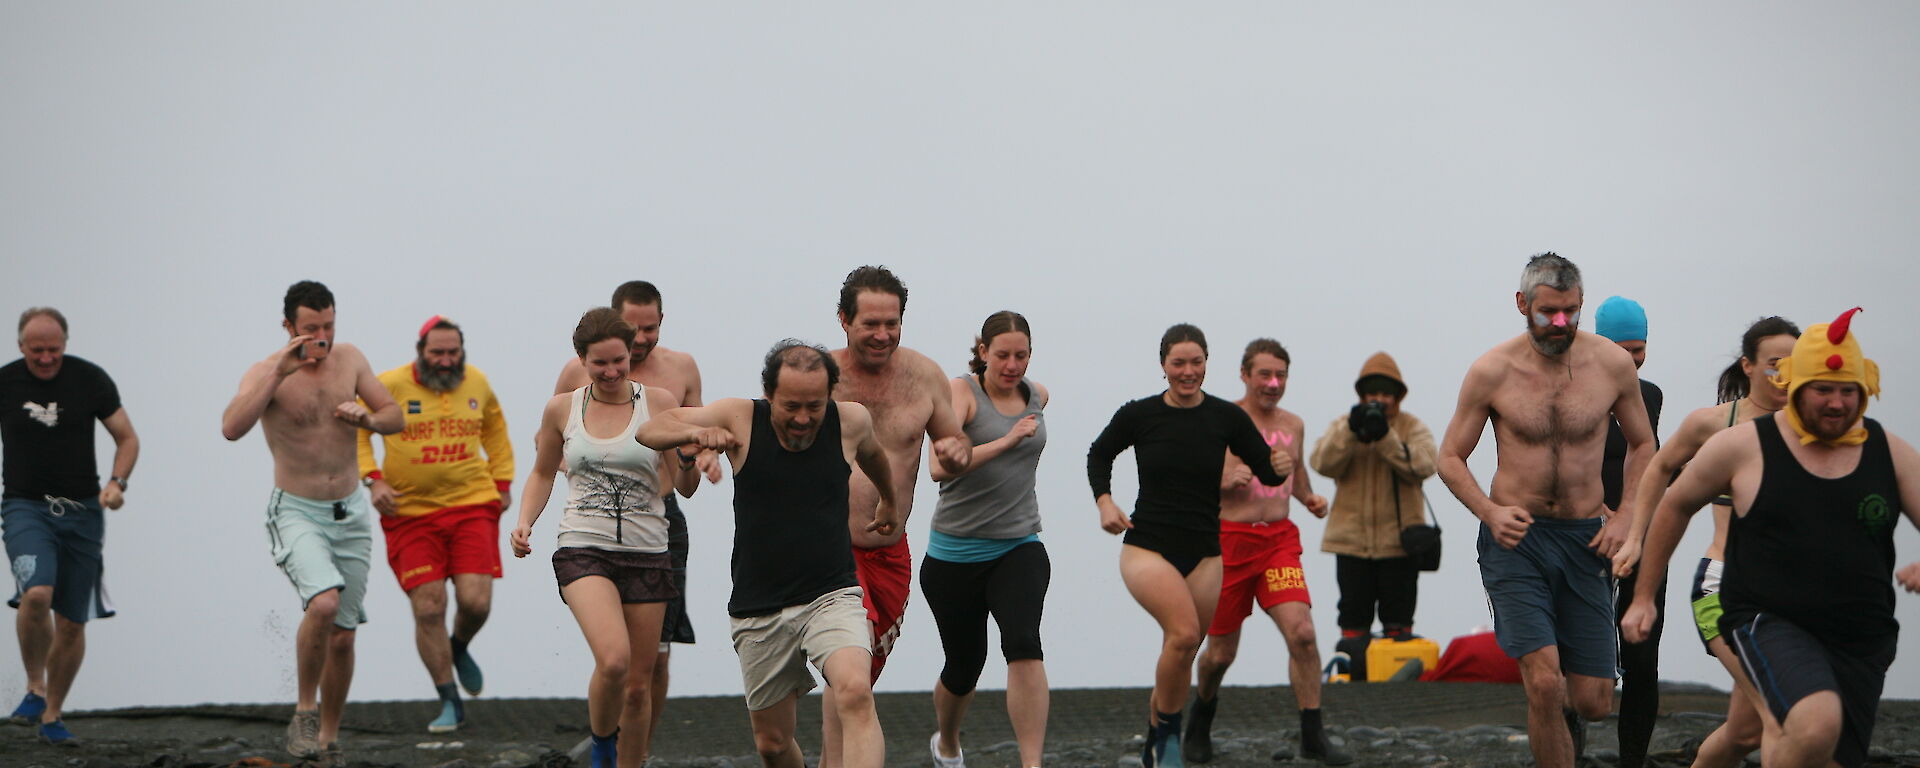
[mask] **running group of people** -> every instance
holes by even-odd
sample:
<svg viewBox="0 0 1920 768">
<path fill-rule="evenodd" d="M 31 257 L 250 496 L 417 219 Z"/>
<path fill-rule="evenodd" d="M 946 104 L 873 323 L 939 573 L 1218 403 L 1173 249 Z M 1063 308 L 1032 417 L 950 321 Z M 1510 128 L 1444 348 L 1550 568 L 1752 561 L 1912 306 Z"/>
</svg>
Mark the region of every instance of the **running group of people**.
<svg viewBox="0 0 1920 768">
<path fill-rule="evenodd" d="M 1727 722 L 1702 745 L 1697 765 L 1733 765 L 1758 748 L 1769 765 L 1860 765 L 1895 638 L 1892 530 L 1900 515 L 1920 524 L 1920 453 L 1862 415 L 1879 377 L 1851 329 L 1852 312 L 1802 332 L 1780 317 L 1754 323 L 1720 386 L 1720 405 L 1695 411 L 1666 445 L 1653 449 L 1660 391 L 1635 375 L 1646 349 L 1645 313 L 1617 296 L 1599 310 L 1601 336 L 1578 330 L 1585 296 L 1576 266 L 1545 253 L 1528 261 L 1514 302 L 1528 329 L 1474 361 L 1438 449 L 1423 424 L 1397 409 L 1406 389 L 1390 357 L 1370 359 L 1355 387 L 1363 402 L 1323 437 L 1311 464 L 1342 485 L 1331 505 L 1304 473 L 1304 421 L 1280 407 L 1292 360 L 1277 340 L 1254 339 L 1239 361 L 1244 397 L 1232 403 L 1204 392 L 1209 346 L 1199 327 L 1175 324 L 1159 342 L 1166 390 L 1123 405 L 1090 446 L 1086 469 L 1102 529 L 1123 536 L 1119 564 L 1125 587 L 1162 629 L 1141 762 L 1148 767 L 1211 761 L 1210 723 L 1245 620 L 1257 603 L 1287 640 L 1302 756 L 1335 766 L 1352 761 L 1323 730 L 1317 645 L 1291 500 L 1321 518 L 1361 496 L 1393 500 L 1394 522 L 1341 536 L 1342 632 L 1365 632 L 1377 604 L 1388 637 L 1410 637 L 1415 569 L 1388 540 L 1419 521 L 1418 481 L 1435 472 L 1480 522 L 1479 559 L 1501 649 L 1519 661 L 1537 763 L 1571 766 L 1588 721 L 1608 715 L 1616 667 L 1628 670 L 1622 756 L 1652 734 L 1625 734 L 1641 718 L 1652 662 L 1633 659 L 1659 629 L 1665 569 L 1694 509 L 1715 509 L 1715 541 L 1695 574 L 1693 614 L 1703 640 L 1736 681 Z M 994 312 L 980 327 L 967 375 L 948 379 L 934 361 L 899 344 L 908 289 L 890 270 L 868 265 L 847 275 L 837 306 L 847 345 L 837 351 L 787 338 L 764 356 L 760 398 L 706 401 L 693 357 L 659 345 L 663 300 L 654 285 L 634 280 L 582 317 L 539 427 L 509 546 L 517 558 L 536 551 L 533 531 L 562 473 L 568 489 L 551 555 L 559 596 L 576 618 L 594 661 L 587 692 L 593 766 L 643 766 L 666 698 L 671 644 L 695 639 L 684 601 L 688 526 L 676 502 L 732 470 L 734 529 L 730 626 L 757 751 L 767 766 L 804 765 L 795 733 L 798 699 L 823 678 L 821 766 L 883 766 L 886 750 L 871 691 L 900 632 L 913 574 L 905 531 L 924 448 L 940 490 L 920 579 L 947 658 L 934 686 L 930 758 L 943 768 L 965 765 L 959 734 L 987 658 L 987 620 L 997 621 L 1021 766 L 1041 764 L 1049 704 L 1040 628 L 1050 569 L 1035 489 L 1050 393 L 1027 375 L 1034 337 L 1020 313 Z M 485 677 L 468 648 L 488 618 L 515 466 L 501 408 L 482 372 L 467 364 L 461 326 L 437 315 L 418 328 L 415 361 L 376 375 L 358 348 L 334 341 L 334 297 L 323 284 L 303 280 L 284 295 L 285 345 L 248 370 L 222 421 L 229 441 L 261 425 L 276 467 L 265 520 L 270 547 L 305 608 L 296 639 L 298 695 L 286 749 L 322 766 L 345 763 L 338 738 L 379 518 L 392 571 L 412 605 L 417 650 L 443 704 L 428 731 L 456 731 Z M 40 307 L 20 317 L 21 360 L 0 369 L 0 433 L 5 450 L 5 535 L 29 691 L 14 713 L 52 743 L 76 743 L 59 716 L 84 651 L 85 621 L 113 614 L 101 581 L 102 508 L 119 508 L 140 446 L 110 377 L 66 351 L 67 319 Z M 1140 489 L 1130 514 L 1112 497 L 1112 463 L 1131 448 Z M 1499 468 L 1485 491 L 1465 463 L 1491 421 Z M 93 458 L 94 419 L 117 443 L 111 477 L 100 483 Z M 1355 461 L 1379 469 L 1384 480 L 1339 481 Z M 1898 570 L 1900 585 L 1920 592 L 1920 562 Z"/>
</svg>

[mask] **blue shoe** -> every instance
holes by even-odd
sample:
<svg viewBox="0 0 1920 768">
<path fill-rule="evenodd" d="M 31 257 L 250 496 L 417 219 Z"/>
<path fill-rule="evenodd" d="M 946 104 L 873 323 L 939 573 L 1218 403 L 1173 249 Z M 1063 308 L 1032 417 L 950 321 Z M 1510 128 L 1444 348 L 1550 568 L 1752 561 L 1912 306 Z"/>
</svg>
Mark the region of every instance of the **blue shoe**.
<svg viewBox="0 0 1920 768">
<path fill-rule="evenodd" d="M 590 757 L 590 768 L 617 768 L 617 750 L 618 730 L 615 734 L 604 738 L 596 736 L 592 736 L 592 745 Z"/>
<path fill-rule="evenodd" d="M 447 733 L 455 731 L 463 725 L 464 721 L 454 703 L 450 701 L 443 701 L 443 707 L 440 715 L 427 726 L 427 730 L 431 733 Z"/>
<path fill-rule="evenodd" d="M 39 719 L 46 709 L 46 701 L 42 696 L 28 692 L 9 717 L 13 722 L 23 725 L 33 725 L 38 723 Z"/>
<path fill-rule="evenodd" d="M 64 725 L 63 721 L 56 720 L 50 723 L 41 723 L 38 729 L 40 738 L 48 744 L 58 746 L 79 746 L 79 741 Z"/>
<path fill-rule="evenodd" d="M 464 644 L 455 642 L 453 646 L 453 663 L 458 681 L 469 696 L 480 696 L 484 681 L 482 670 L 467 650 Z"/>
</svg>

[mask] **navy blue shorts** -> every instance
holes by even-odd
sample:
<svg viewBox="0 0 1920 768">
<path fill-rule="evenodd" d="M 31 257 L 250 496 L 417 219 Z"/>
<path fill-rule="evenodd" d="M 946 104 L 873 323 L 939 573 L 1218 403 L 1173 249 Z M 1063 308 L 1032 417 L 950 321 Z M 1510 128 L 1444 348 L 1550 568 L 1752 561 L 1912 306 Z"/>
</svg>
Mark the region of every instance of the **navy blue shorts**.
<svg viewBox="0 0 1920 768">
<path fill-rule="evenodd" d="M 1496 543 L 1488 526 L 1481 524 L 1477 545 L 1482 579 L 1493 612 L 1496 638 L 1502 650 L 1515 659 L 1549 646 L 1557 646 L 1563 672 L 1610 679 L 1616 674 L 1618 630 L 1613 621 L 1613 586 L 1609 562 L 1587 546 L 1604 522 L 1599 517 L 1581 520 L 1536 519 L 1516 548 L 1509 550 Z"/>
<path fill-rule="evenodd" d="M 3 523 L 6 554 L 16 583 L 16 591 L 7 604 L 18 609 L 23 592 L 32 587 L 49 586 L 53 588 L 52 608 L 57 614 L 75 623 L 113 616 L 115 612 L 106 594 L 103 581 L 104 512 L 97 499 L 47 501 L 21 498 L 9 498 L 0 503 L 0 519 Z"/>
<path fill-rule="evenodd" d="M 1791 708 L 1807 696 L 1824 691 L 1834 691 L 1842 702 L 1842 727 L 1832 760 L 1847 768 L 1863 765 L 1868 758 L 1871 738 L 1887 670 L 1895 657 L 1897 633 L 1840 648 L 1824 641 L 1798 626 L 1773 614 L 1762 613 L 1749 617 L 1727 615 L 1722 618 L 1723 636 L 1736 652 L 1743 670 L 1762 696 L 1775 719 L 1784 722 Z"/>
</svg>

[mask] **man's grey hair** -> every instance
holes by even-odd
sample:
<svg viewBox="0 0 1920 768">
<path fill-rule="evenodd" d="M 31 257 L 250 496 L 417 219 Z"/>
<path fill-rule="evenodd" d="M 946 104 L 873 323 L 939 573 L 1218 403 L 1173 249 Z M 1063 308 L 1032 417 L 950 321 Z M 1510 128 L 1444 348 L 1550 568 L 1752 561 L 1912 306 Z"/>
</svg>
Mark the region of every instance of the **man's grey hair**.
<svg viewBox="0 0 1920 768">
<path fill-rule="evenodd" d="M 1533 303 L 1535 291 L 1538 287 L 1544 286 L 1560 291 L 1570 292 L 1582 290 L 1582 280 L 1579 268 L 1570 261 L 1552 252 L 1546 252 L 1531 257 L 1523 271 L 1519 288 L 1529 304 Z"/>
<path fill-rule="evenodd" d="M 69 331 L 67 320 L 59 310 L 45 306 L 37 306 L 26 309 L 21 315 L 18 324 L 18 333 L 23 340 L 24 330 L 30 321 L 37 317 L 47 317 L 56 322 L 62 332 L 64 339 Z"/>
</svg>

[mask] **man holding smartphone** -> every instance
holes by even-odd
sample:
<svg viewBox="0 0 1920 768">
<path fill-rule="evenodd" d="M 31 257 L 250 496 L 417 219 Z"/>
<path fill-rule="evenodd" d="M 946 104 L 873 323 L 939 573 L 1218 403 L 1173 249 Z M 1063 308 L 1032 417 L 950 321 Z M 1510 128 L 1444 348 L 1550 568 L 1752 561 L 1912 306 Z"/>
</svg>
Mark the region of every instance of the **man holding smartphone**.
<svg viewBox="0 0 1920 768">
<path fill-rule="evenodd" d="M 284 296 L 284 327 L 291 338 L 286 346 L 249 368 L 223 417 L 223 437 L 236 441 L 260 423 L 275 463 L 275 484 L 266 513 L 273 557 L 301 597 L 305 614 L 296 638 L 298 703 L 288 730 L 287 750 L 297 758 L 316 759 L 323 765 L 345 765 L 336 740 L 352 673 L 355 630 L 364 619 L 362 606 L 372 547 L 370 495 L 360 485 L 356 446 L 357 428 L 392 435 L 405 427 L 401 410 L 354 345 L 333 345 L 335 308 L 332 293 L 317 281 L 299 281 Z"/>
</svg>

